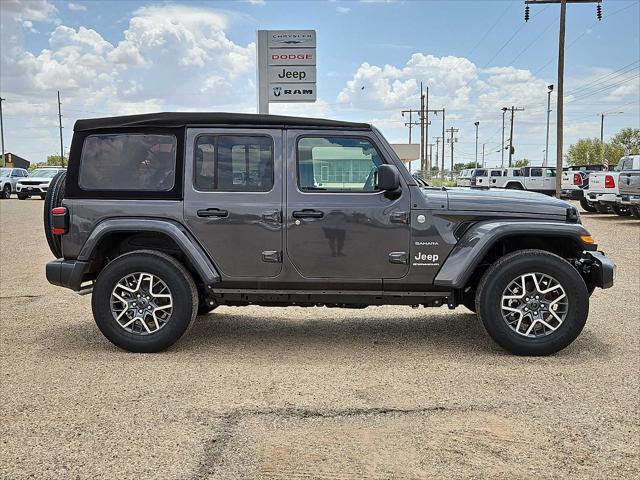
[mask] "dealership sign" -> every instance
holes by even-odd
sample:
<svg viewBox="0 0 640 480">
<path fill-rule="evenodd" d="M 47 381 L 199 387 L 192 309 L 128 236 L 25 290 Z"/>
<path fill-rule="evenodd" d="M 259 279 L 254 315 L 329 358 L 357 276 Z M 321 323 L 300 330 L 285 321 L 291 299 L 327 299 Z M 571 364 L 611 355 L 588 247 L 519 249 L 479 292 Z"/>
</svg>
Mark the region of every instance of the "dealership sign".
<svg viewBox="0 0 640 480">
<path fill-rule="evenodd" d="M 269 113 L 269 102 L 315 102 L 317 97 L 316 84 L 316 34 L 314 30 L 277 30 L 273 31 L 259 30 L 257 35 L 258 95 L 258 113 Z"/>
</svg>

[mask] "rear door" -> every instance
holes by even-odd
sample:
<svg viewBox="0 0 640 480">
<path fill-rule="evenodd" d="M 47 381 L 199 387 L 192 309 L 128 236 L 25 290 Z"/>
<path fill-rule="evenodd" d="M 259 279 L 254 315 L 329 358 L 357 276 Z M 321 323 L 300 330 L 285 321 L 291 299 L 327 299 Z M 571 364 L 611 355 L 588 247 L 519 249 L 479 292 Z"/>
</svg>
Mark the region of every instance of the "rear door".
<svg viewBox="0 0 640 480">
<path fill-rule="evenodd" d="M 184 215 L 186 223 L 197 239 L 211 257 L 225 279 L 262 278 L 277 276 L 281 272 L 283 234 L 282 227 L 282 131 L 270 129 L 237 129 L 193 128 L 188 130 L 185 157 Z"/>
<path fill-rule="evenodd" d="M 392 163 L 377 143 L 372 132 L 358 133 L 339 131 L 300 131 L 288 130 L 287 135 L 287 163 L 286 250 L 289 259 L 299 273 L 306 278 L 333 278 L 356 282 L 360 280 L 380 280 L 404 277 L 409 270 L 410 214 L 410 191 L 404 183 L 395 197 L 376 188 L 377 168 L 381 163 Z"/>
</svg>

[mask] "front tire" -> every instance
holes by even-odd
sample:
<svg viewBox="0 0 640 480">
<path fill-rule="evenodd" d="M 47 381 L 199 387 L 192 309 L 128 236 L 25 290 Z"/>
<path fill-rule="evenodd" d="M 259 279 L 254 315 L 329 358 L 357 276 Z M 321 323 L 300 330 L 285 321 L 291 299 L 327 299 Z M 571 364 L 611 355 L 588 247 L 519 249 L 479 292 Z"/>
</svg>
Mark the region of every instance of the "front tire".
<svg viewBox="0 0 640 480">
<path fill-rule="evenodd" d="M 592 212 L 592 213 L 597 211 L 595 205 L 591 203 L 586 199 L 585 198 L 581 198 L 580 200 L 580 204 L 583 209 L 588 212 Z"/>
<path fill-rule="evenodd" d="M 479 316 L 489 334 L 497 344 L 514 354 L 532 356 L 548 355 L 558 352 L 573 342 L 583 329 L 587 319 L 589 306 L 589 294 L 584 280 L 573 266 L 557 255 L 542 250 L 521 250 L 507 255 L 498 260 L 486 271 L 479 285 L 476 300 Z"/>
<path fill-rule="evenodd" d="M 19 200 L 27 200 L 25 199 L 30 198 L 29 195 L 24 194 L 20 193 L 17 193 L 17 196 Z"/>
<path fill-rule="evenodd" d="M 4 187 L 2 188 L 1 197 L 4 199 L 8 199 L 11 197 L 12 189 L 11 184 L 8 183 L 4 185 Z"/>
<path fill-rule="evenodd" d="M 92 309 L 97 326 L 107 339 L 117 346 L 130 352 L 145 353 L 159 352 L 173 345 L 189 328 L 196 316 L 198 305 L 198 295 L 196 286 L 190 274 L 180 262 L 166 254 L 149 250 L 141 250 L 124 254 L 108 264 L 99 275 L 94 286 L 92 301 Z"/>
</svg>

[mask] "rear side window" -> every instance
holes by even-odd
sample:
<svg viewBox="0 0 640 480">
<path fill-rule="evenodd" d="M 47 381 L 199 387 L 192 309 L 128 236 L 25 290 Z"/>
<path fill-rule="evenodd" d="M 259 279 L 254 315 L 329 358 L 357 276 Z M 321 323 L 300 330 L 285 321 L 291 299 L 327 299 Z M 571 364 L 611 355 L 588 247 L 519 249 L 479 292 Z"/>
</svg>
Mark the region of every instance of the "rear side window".
<svg viewBox="0 0 640 480">
<path fill-rule="evenodd" d="M 261 192 L 271 191 L 273 184 L 273 143 L 270 137 L 257 136 L 202 135 L 196 140 L 194 185 L 196 189 L 203 191 L 238 191 Z"/>
<path fill-rule="evenodd" d="M 297 154 L 298 183 L 301 191 L 306 192 L 326 191 L 331 192 L 372 192 L 377 190 L 377 169 L 383 162 L 377 150 L 368 139 L 354 137 L 303 137 L 298 141 Z"/>
<path fill-rule="evenodd" d="M 533 177 L 542 177 L 542 168 L 531 168 L 530 171 L 530 176 Z"/>
<path fill-rule="evenodd" d="M 491 176 L 494 177 L 501 177 L 502 175 L 502 171 L 500 170 L 495 170 L 491 171 Z"/>
<path fill-rule="evenodd" d="M 82 190 L 119 190 L 152 191 L 169 191 L 174 187 L 176 164 L 176 138 L 172 135 L 140 134 L 99 134 L 88 136 L 84 141 L 80 164 L 79 185 Z"/>
</svg>

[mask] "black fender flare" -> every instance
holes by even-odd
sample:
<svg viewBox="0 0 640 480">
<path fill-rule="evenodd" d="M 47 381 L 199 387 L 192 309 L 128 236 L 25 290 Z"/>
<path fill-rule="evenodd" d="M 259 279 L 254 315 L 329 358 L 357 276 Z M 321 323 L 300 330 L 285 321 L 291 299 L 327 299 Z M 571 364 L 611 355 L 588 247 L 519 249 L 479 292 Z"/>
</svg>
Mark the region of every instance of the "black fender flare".
<svg viewBox="0 0 640 480">
<path fill-rule="evenodd" d="M 566 238 L 574 240 L 579 245 L 587 247 L 579 237 L 590 234 L 581 224 L 545 221 L 491 221 L 479 222 L 468 229 L 450 253 L 434 279 L 434 285 L 449 288 L 463 288 L 482 259 L 496 242 L 505 238 L 524 235 Z M 595 250 L 595 245 L 591 244 L 588 249 Z"/>
<path fill-rule="evenodd" d="M 105 220 L 99 223 L 93 230 L 80 251 L 77 260 L 87 262 L 91 260 L 94 253 L 103 238 L 109 234 L 118 232 L 155 232 L 165 234 L 175 242 L 200 276 L 204 283 L 209 286 L 219 282 L 221 278 L 219 273 L 215 266 L 204 250 L 184 226 L 174 221 L 164 219 L 144 218 L 129 218 L 114 218 Z"/>
</svg>

